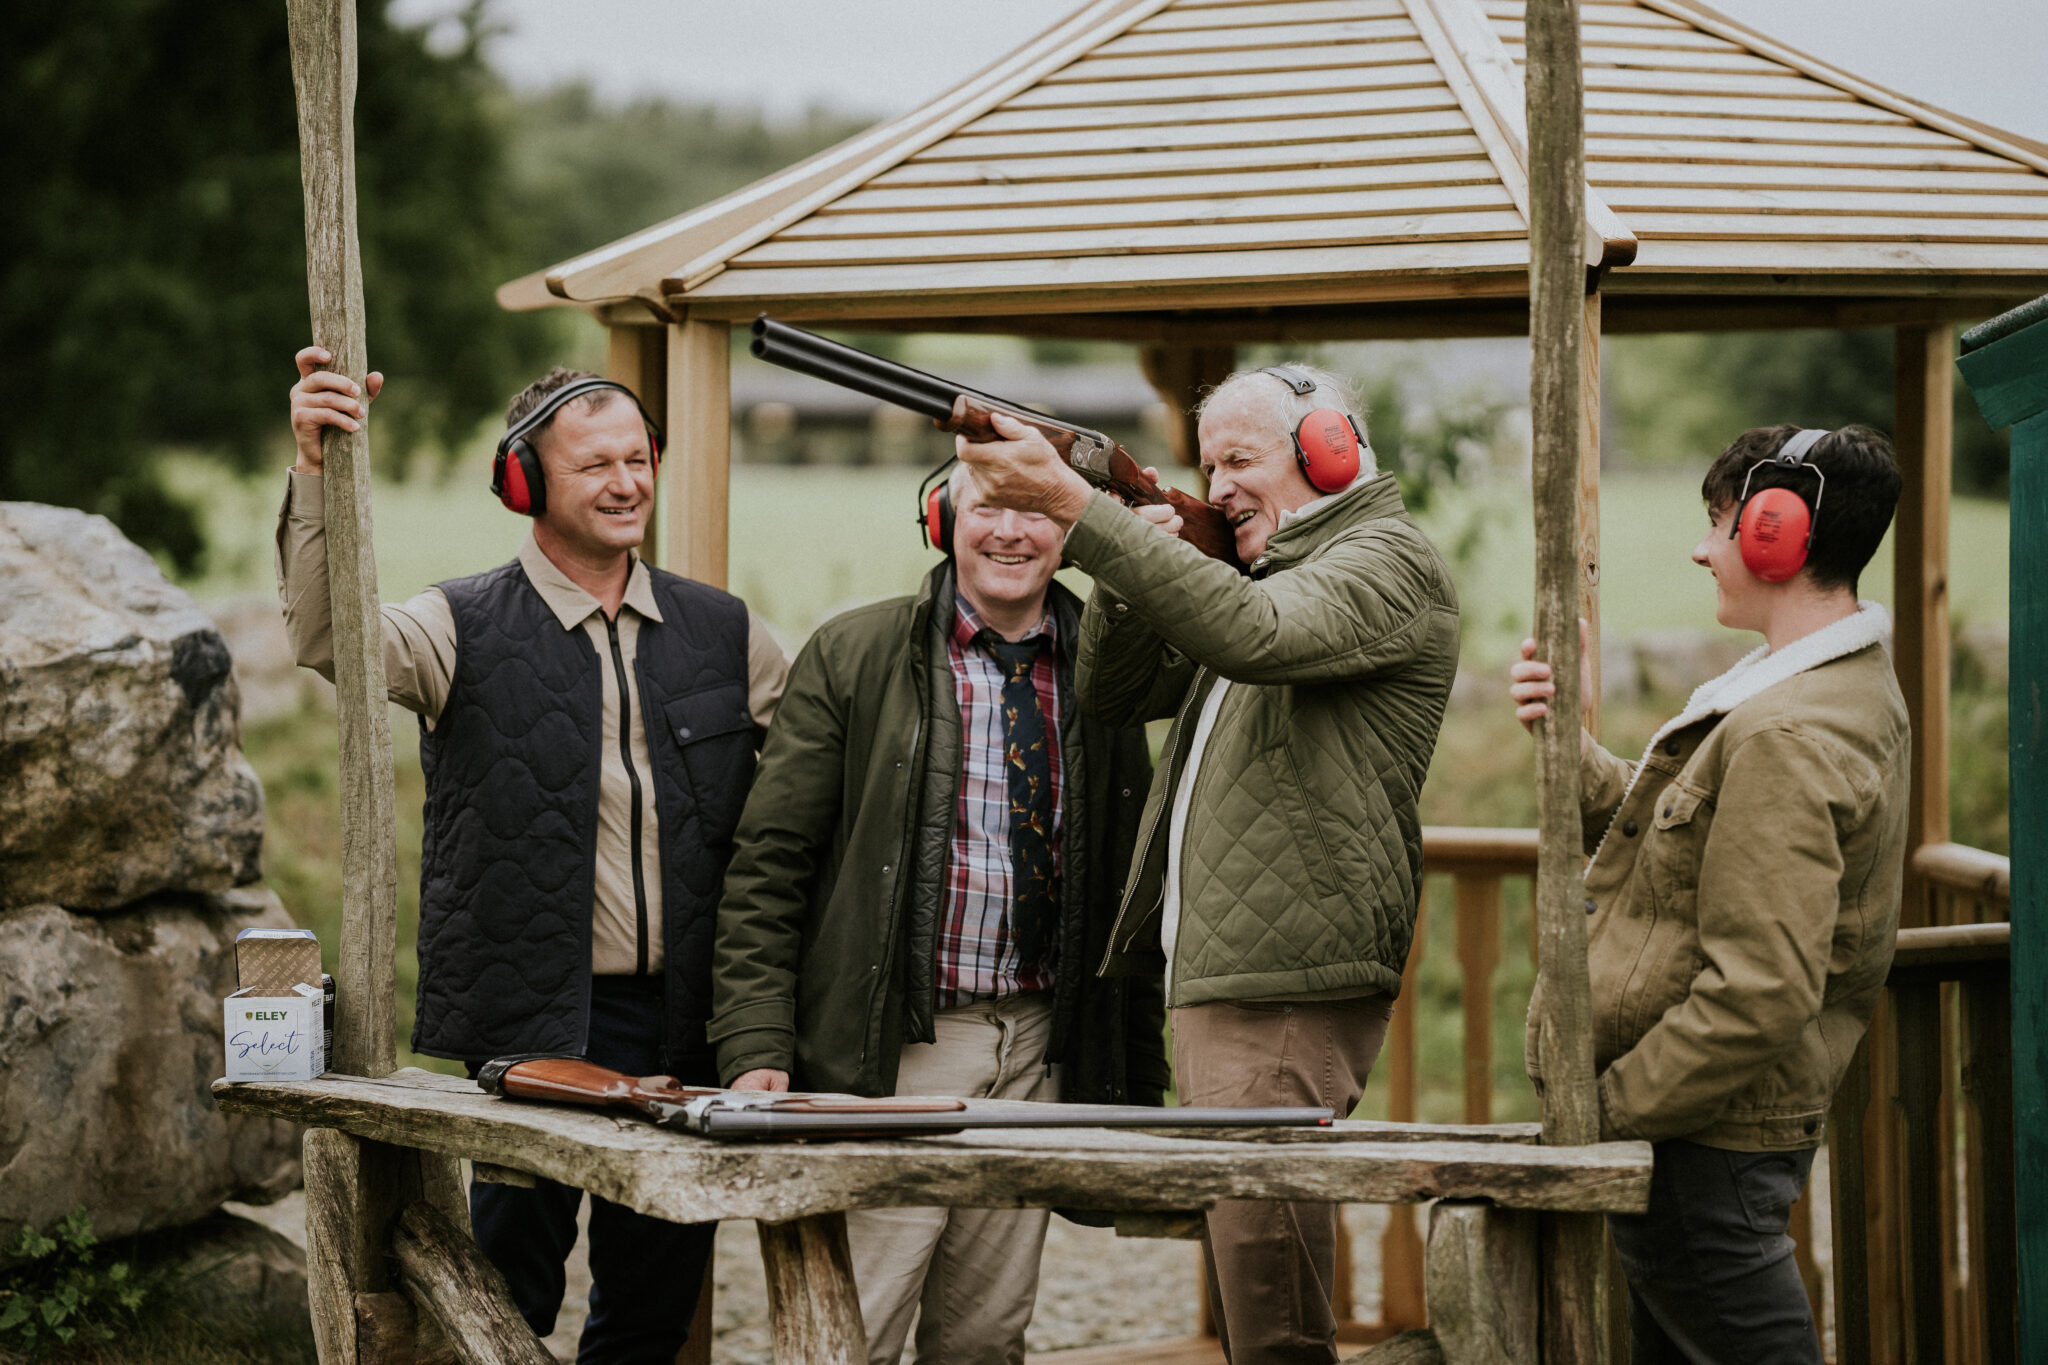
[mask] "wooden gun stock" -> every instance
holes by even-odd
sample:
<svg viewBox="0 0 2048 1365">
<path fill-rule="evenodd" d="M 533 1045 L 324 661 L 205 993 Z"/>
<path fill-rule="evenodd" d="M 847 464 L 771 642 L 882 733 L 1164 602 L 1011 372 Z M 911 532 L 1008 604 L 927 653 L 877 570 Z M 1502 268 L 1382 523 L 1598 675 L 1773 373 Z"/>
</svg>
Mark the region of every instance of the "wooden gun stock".
<svg viewBox="0 0 2048 1365">
<path fill-rule="evenodd" d="M 1167 504 L 1183 519 L 1179 537 L 1208 556 L 1240 569 L 1233 533 L 1221 511 L 1180 490 L 1160 485 L 1147 477 L 1132 455 L 1121 445 L 1031 411 L 994 403 L 975 395 L 963 393 L 956 398 L 951 417 L 935 420 L 935 426 L 978 443 L 1003 440 L 990 419 L 998 411 L 1041 432 L 1061 458 L 1091 483 L 1132 506 Z"/>
<path fill-rule="evenodd" d="M 630 1110 L 660 1118 L 659 1106 L 676 1107 L 696 1097 L 724 1093 L 716 1089 L 685 1087 L 673 1076 L 632 1077 L 576 1058 L 548 1057 L 513 1061 L 510 1065 L 489 1064 L 480 1074 L 479 1080 L 486 1088 L 511 1098 Z"/>
</svg>

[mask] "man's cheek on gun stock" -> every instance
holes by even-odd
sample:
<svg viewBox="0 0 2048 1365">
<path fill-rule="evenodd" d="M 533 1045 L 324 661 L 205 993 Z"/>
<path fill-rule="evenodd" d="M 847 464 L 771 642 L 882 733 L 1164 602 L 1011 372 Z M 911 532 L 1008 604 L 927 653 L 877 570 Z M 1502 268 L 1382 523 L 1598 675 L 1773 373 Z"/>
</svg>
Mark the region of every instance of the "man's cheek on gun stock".
<svg viewBox="0 0 2048 1365">
<path fill-rule="evenodd" d="M 956 454 L 970 471 L 983 501 L 991 505 L 1044 514 L 1064 529 L 1070 528 L 1085 511 L 1091 490 L 1085 479 L 1064 462 L 1040 432 L 1002 413 L 993 413 L 992 423 L 1004 441 L 977 443 L 956 435 Z M 1141 517 L 1173 535 L 1180 531 L 1182 520 L 1169 505 L 1158 504 L 1133 508 Z M 1157 480 L 1157 469 L 1145 468 L 1146 477 Z"/>
</svg>

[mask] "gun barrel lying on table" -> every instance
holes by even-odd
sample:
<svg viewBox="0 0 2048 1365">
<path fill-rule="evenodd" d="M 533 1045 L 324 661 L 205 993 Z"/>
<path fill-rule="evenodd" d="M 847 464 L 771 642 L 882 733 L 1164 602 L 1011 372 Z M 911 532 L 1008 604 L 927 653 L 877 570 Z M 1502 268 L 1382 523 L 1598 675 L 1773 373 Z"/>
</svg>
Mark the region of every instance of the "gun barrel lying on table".
<svg viewBox="0 0 2048 1365">
<path fill-rule="evenodd" d="M 1330 1110 L 1314 1108 L 1173 1108 L 1023 1102 L 976 1110 L 960 1099 L 913 1097 L 864 1098 L 850 1095 L 753 1092 L 687 1087 L 668 1076 L 635 1078 L 573 1057 L 503 1057 L 486 1064 L 477 1077 L 480 1088 L 505 1098 L 574 1104 L 636 1113 L 658 1125 L 714 1138 L 835 1138 L 949 1134 L 969 1129 L 1043 1127 L 1111 1128 L 1329 1126 L 1334 1116 Z"/>
<path fill-rule="evenodd" d="M 1178 536 L 1213 558 L 1238 567 L 1233 533 L 1221 511 L 1182 491 L 1161 486 L 1149 478 L 1128 451 L 1102 433 L 948 381 L 764 316 L 753 321 L 753 356 L 930 417 L 939 428 L 981 443 L 1002 439 L 992 426 L 991 415 L 999 411 L 1042 432 L 1062 459 L 1091 483 L 1131 505 L 1169 504 L 1184 522 Z"/>
</svg>

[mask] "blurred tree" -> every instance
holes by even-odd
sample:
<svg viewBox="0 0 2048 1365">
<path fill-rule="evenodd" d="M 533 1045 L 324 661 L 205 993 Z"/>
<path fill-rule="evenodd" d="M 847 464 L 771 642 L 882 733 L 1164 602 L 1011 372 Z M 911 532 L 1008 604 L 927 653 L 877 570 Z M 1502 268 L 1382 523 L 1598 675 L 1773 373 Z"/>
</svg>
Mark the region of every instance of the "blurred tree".
<svg viewBox="0 0 2048 1365">
<path fill-rule="evenodd" d="M 94 5 L 31 5 L 14 10 L 0 64 L 0 103 L 12 146 L 0 179 L 9 208 L 0 228 L 0 495 L 101 510 L 137 541 L 191 570 L 204 549 L 196 517 L 159 483 L 154 455 L 168 445 L 216 450 L 247 469 L 281 436 L 290 357 L 308 329 L 296 121 L 283 4 L 209 5 L 163 0 L 106 0 Z M 551 347 L 552 319 L 507 316 L 494 307 L 493 286 L 517 272 L 520 242 L 503 175 L 504 133 L 485 102 L 496 82 L 479 57 L 483 4 L 464 11 L 465 40 L 453 52 L 430 52 L 420 31 L 393 26 L 383 0 L 364 0 L 359 11 L 358 174 L 361 233 L 373 363 L 396 377 L 381 419 L 380 457 L 402 458 L 423 437 L 450 444 L 465 436 Z"/>
<path fill-rule="evenodd" d="M 1605 346 L 1622 459 L 1632 464 L 1697 466 L 1701 470 L 1737 434 L 1752 427 L 1790 421 L 1823 428 L 1861 422 L 1889 432 L 1893 418 L 1892 331 L 1883 329 L 1614 337 Z M 1959 491 L 2002 496 L 2010 466 L 2006 435 L 1988 431 L 1959 383 L 1956 387 L 1954 481 Z"/>
</svg>

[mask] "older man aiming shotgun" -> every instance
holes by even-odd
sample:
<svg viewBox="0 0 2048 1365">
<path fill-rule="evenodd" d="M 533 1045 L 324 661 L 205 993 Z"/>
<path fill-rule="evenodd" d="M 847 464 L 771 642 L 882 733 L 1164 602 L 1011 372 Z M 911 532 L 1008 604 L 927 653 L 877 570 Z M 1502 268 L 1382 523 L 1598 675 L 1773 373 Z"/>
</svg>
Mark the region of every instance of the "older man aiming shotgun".
<svg viewBox="0 0 2048 1365">
<path fill-rule="evenodd" d="M 1175 538 L 1181 519 L 1167 503 L 1131 509 L 1087 484 L 1037 431 L 998 412 L 991 421 L 1000 440 L 958 446 L 985 500 L 1038 513 L 1067 530 L 1066 555 L 1095 579 L 1082 626 L 1076 687 L 1081 705 L 1114 724 L 1174 715 L 1165 760 L 1154 776 L 1106 965 L 1112 974 L 1166 971 L 1179 1097 L 1192 1104 L 1322 1104 L 1348 1114 L 1380 1049 L 1412 936 L 1421 878 L 1417 800 L 1455 673 L 1458 601 L 1444 560 L 1407 516 L 1391 476 L 1375 470 L 1356 407 L 1332 375 L 1295 366 L 1234 374 L 1209 397 L 1199 419 L 1201 461 L 1246 573 Z M 1336 1360 L 1329 1292 L 1335 1261 L 1335 1213 L 1328 1205 L 1224 1201 L 1207 1218 L 1212 1301 L 1232 1364 Z"/>
</svg>

